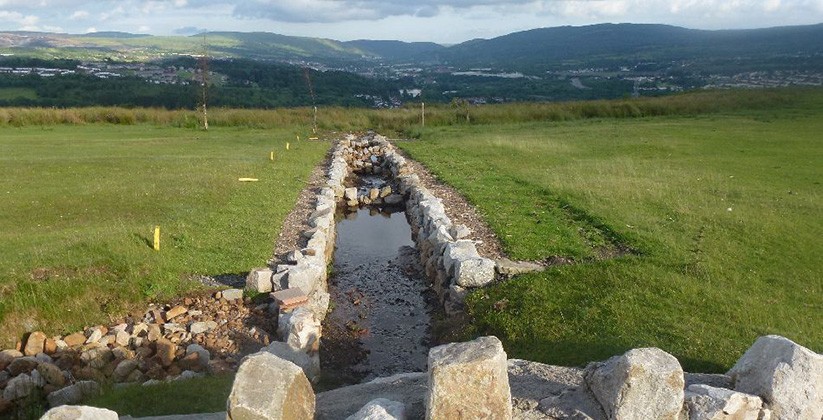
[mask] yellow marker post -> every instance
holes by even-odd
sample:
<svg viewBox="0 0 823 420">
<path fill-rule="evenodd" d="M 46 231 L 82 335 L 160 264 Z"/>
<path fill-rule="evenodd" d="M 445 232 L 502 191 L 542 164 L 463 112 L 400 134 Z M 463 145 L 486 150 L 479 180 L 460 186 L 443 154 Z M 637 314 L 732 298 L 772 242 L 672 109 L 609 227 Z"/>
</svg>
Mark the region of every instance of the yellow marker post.
<svg viewBox="0 0 823 420">
<path fill-rule="evenodd" d="M 299 135 L 296 135 L 296 138 L 299 143 L 300 139 Z"/>
<path fill-rule="evenodd" d="M 270 160 L 273 161 L 274 161 L 274 152 L 272 152 L 274 151 L 270 152 Z"/>
<path fill-rule="evenodd" d="M 286 145 L 286 150 L 289 150 L 290 148 L 290 143 L 287 142 Z"/>
<path fill-rule="evenodd" d="M 153 249 L 156 251 L 160 251 L 160 226 L 155 226 L 154 231 Z"/>
</svg>

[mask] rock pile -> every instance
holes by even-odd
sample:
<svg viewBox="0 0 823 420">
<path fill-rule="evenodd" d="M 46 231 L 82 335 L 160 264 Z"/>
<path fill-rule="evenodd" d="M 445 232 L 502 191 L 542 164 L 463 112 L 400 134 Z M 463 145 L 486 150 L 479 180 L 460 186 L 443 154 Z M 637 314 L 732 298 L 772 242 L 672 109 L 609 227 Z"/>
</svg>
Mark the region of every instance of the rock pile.
<svg viewBox="0 0 823 420">
<path fill-rule="evenodd" d="M 38 331 L 30 333 L 16 348 L 0 351 L 0 413 L 14 409 L 15 405 L 33 403 L 31 399 L 44 394 L 50 407 L 76 403 L 100 390 L 99 383 L 156 383 L 163 380 L 191 378 L 208 372 L 219 373 L 234 371 L 242 355 L 257 351 L 272 342 L 277 326 L 273 323 L 268 302 L 255 303 L 243 298 L 241 289 L 229 289 L 212 295 L 184 298 L 170 305 L 152 306 L 138 319 L 128 318 L 111 325 L 90 327 L 81 332 L 61 336 L 49 337 Z"/>
</svg>

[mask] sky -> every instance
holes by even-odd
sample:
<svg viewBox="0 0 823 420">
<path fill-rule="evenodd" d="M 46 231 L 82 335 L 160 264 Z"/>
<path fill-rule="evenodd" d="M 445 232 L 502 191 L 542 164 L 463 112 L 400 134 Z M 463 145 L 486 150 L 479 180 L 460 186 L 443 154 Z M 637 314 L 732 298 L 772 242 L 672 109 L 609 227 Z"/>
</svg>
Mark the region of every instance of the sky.
<svg viewBox="0 0 823 420">
<path fill-rule="evenodd" d="M 121 0 L 117 1 L 29 0 L 0 0 L 0 31 L 35 31 L 79 34 L 104 31 L 116 31 L 157 35 L 192 35 L 207 31 L 271 32 L 287 35 L 329 38 L 343 41 L 359 39 L 393 39 L 407 41 L 424 41 L 452 44 L 476 38 L 489 38 L 529 29 L 570 25 L 579 26 L 600 23 L 661 23 L 697 29 L 738 29 L 823 23 L 823 0 L 445 0 L 243 0 L 231 2 L 219 0 Z"/>
</svg>

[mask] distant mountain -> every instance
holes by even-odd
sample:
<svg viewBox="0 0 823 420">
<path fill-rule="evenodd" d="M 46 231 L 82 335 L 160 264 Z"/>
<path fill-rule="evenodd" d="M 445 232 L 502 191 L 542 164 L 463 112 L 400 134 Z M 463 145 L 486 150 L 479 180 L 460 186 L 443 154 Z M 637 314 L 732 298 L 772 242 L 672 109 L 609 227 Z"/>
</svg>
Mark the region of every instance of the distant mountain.
<svg viewBox="0 0 823 420">
<path fill-rule="evenodd" d="M 362 40 L 343 42 L 329 39 L 291 36 L 260 32 L 212 32 L 191 36 L 151 36 L 118 32 L 107 32 L 79 35 L 26 32 L 0 32 L 0 53 L 31 56 L 82 59 L 112 58 L 118 60 L 138 61 L 162 58 L 172 55 L 199 55 L 206 49 L 215 57 L 286 61 L 311 61 L 329 64 L 354 63 L 364 64 L 376 60 L 398 63 L 405 62 L 444 64 L 465 68 L 482 67 L 515 70 L 542 70 L 566 64 L 646 60 L 650 61 L 742 57 L 772 57 L 776 55 L 823 54 L 823 24 L 748 30 L 696 30 L 664 25 L 642 24 L 599 24 L 590 26 L 544 28 L 515 33 L 491 39 L 478 39 L 447 47 L 433 43 L 380 40 Z"/>
<path fill-rule="evenodd" d="M 381 58 L 391 61 L 400 62 L 436 54 L 448 48 L 439 44 L 428 42 L 413 42 L 411 43 L 399 41 L 385 40 L 357 40 L 345 42 L 342 44 L 364 51 Z"/>
<path fill-rule="evenodd" d="M 564 63 L 584 60 L 588 62 L 630 58 L 634 60 L 680 60 L 694 58 L 787 54 L 823 54 L 823 24 L 748 30 L 720 30 L 716 31 L 696 30 L 664 25 L 636 24 L 600 24 L 578 27 L 571 26 L 537 29 L 515 33 L 487 40 L 472 40 L 437 52 L 436 56 L 441 62 L 459 66 L 470 67 L 526 68 L 555 66 Z"/>
</svg>

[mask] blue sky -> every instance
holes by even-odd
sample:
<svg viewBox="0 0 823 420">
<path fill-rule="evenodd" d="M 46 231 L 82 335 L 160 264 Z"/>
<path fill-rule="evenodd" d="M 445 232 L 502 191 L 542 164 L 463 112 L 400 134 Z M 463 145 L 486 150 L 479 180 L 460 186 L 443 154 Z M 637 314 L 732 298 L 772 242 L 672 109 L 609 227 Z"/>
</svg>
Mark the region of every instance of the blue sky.
<svg viewBox="0 0 823 420">
<path fill-rule="evenodd" d="M 106 31 L 118 31 L 159 35 L 190 35 L 204 31 L 261 31 L 300 36 L 322 37 L 342 40 L 365 39 L 396 39 L 408 41 L 430 41 L 448 44 L 476 38 L 489 38 L 517 31 L 542 27 L 604 23 L 661 23 L 700 29 L 737 29 L 821 23 L 823 19 L 823 0 L 493 0 L 384 0 L 245 0 L 230 2 L 219 0 L 163 0 L 81 1 L 59 0 L 0 0 L 0 30 L 15 30 L 79 33 Z"/>
</svg>

